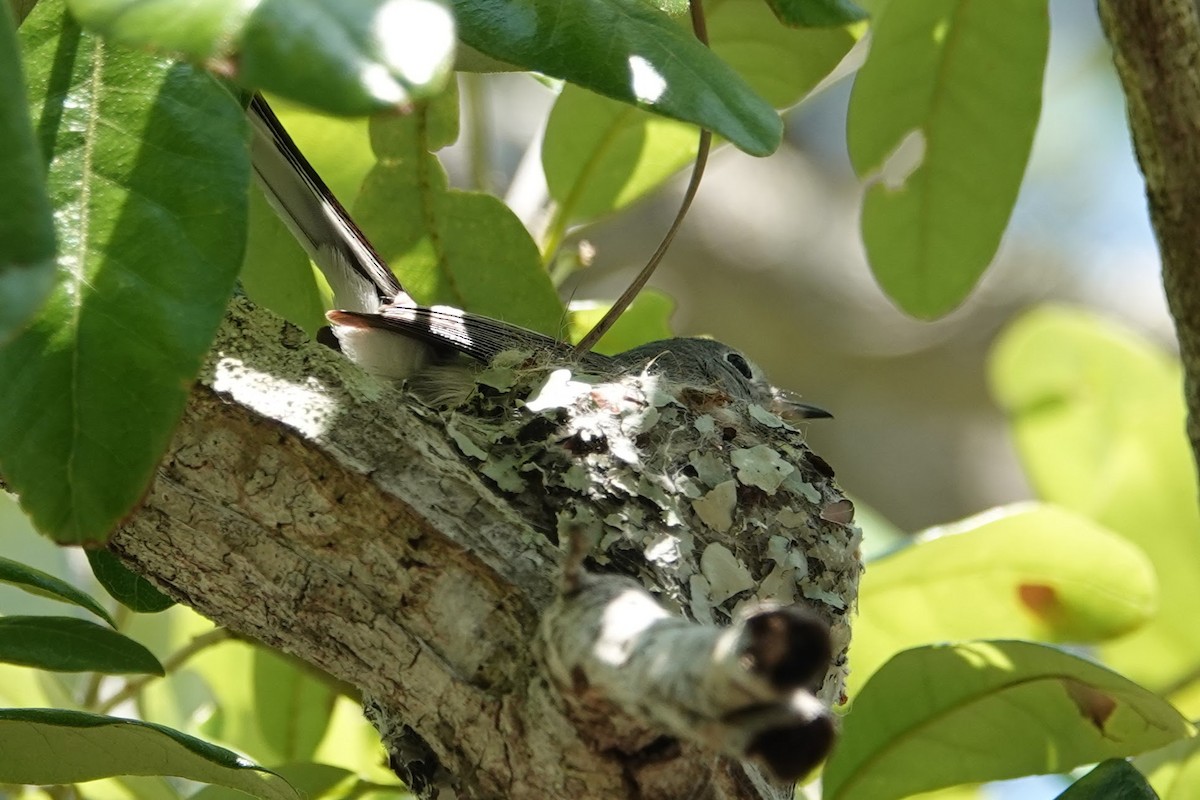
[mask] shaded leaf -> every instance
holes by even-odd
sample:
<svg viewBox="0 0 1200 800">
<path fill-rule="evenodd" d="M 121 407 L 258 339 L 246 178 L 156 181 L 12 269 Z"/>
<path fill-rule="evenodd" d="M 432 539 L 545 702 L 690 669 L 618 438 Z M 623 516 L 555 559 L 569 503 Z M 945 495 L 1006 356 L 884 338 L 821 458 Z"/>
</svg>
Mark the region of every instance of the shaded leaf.
<svg viewBox="0 0 1200 800">
<path fill-rule="evenodd" d="M 686 28 L 641 0 L 453 0 L 461 40 L 487 56 L 572 82 L 597 93 L 670 117 L 707 127 L 752 155 L 768 155 L 778 147 L 782 136 L 782 123 L 777 113 L 724 62 L 695 39 Z"/>
<path fill-rule="evenodd" d="M 343 768 L 319 763 L 293 763 L 273 767 L 272 771 L 284 778 L 305 800 L 319 800 L 323 797 L 345 798 L 350 795 L 350 791 L 357 777 L 352 771 Z M 204 788 L 189 797 L 188 800 L 240 800 L 243 796 L 235 790 L 221 786 L 212 785 Z M 397 790 L 408 794 L 403 788 L 398 786 Z"/>
<path fill-rule="evenodd" d="M 115 623 L 106 610 L 91 596 L 64 580 L 16 561 L 0 557 L 0 581 L 12 584 L 39 595 L 65 601 L 87 609 L 107 622 L 110 626 L 115 627 Z"/>
<path fill-rule="evenodd" d="M 15 30 L 9 4 L 0 13 L 0 143 L 0 184 L 4 189 L 0 194 L 0 344 L 9 339 L 33 316 L 49 296 L 55 277 L 55 235 L 51 208 L 45 187 L 45 166 L 31 127 Z"/>
<path fill-rule="evenodd" d="M 1159 797 L 1147 782 L 1145 777 L 1132 765 L 1124 759 L 1109 759 L 1102 762 L 1058 796 L 1058 800 L 1159 800 Z"/>
<path fill-rule="evenodd" d="M 174 600 L 162 593 L 146 579 L 132 571 L 117 559 L 110 551 L 101 549 L 89 549 L 85 552 L 96 578 L 109 594 L 127 608 L 143 613 L 154 613 L 162 611 L 174 605 Z"/>
<path fill-rule="evenodd" d="M 163 675 L 163 668 L 156 658 L 142 645 L 110 629 L 88 621 L 67 617 L 31 616 L 0 616 L 0 660 L 11 663 L 59 672 L 76 672 L 89 671 L 117 674 L 137 673 Z"/>
<path fill-rule="evenodd" d="M 407 290 L 421 303 L 450 305 L 555 335 L 565 315 L 532 238 L 511 210 L 492 195 L 450 189 L 443 167 L 429 151 L 447 144 L 456 129 L 448 120 L 455 108 L 443 97 L 432 109 L 422 106 L 406 117 L 372 120 L 372 141 L 380 162 L 368 175 L 353 212 L 380 255 L 387 260 Z"/>
<path fill-rule="evenodd" d="M 278 776 L 247 761 L 232 752 L 171 729 L 148 723 L 73 711 L 41 709 L 0 709 L 0 783 L 31 784 L 68 784 L 119 775 L 169 775 L 236 788 L 265 800 L 298 800 L 299 795 Z"/>
<path fill-rule="evenodd" d="M 1163 689 L 1194 673 L 1195 654 L 1200 651 L 1200 629 L 1195 624 L 1196 587 L 1200 585 L 1200 508 L 1197 503 L 1195 466 L 1185 437 L 1182 377 L 1178 363 L 1133 333 L 1085 312 L 1048 308 L 1025 315 L 1002 335 L 991 354 L 990 375 L 993 395 L 1009 417 L 1015 442 L 1028 479 L 1040 497 L 1083 514 L 1131 541 L 1149 557 L 1157 573 L 1160 599 L 1157 615 L 1138 631 L 1100 648 L 1105 661 L 1124 674 L 1152 689 Z M 1183 710 L 1200 715 L 1200 698 L 1193 697 Z"/>
<path fill-rule="evenodd" d="M 330 0 L 182 3 L 166 0 L 69 0 L 71 10 L 84 26 L 108 38 L 133 46 L 175 53 L 195 62 L 213 66 L 251 88 L 264 89 L 337 114 L 362 114 L 403 105 L 441 90 L 450 74 L 455 44 L 454 20 L 447 6 L 437 0 Z"/>
<path fill-rule="evenodd" d="M 139 500 L 168 441 L 231 292 L 243 251 L 249 166 L 244 141 L 245 119 L 236 101 L 208 75 L 127 51 L 112 51 L 78 29 L 55 0 L 40 3 L 20 29 L 42 151 L 50 157 L 49 182 L 61 246 L 60 279 L 50 299 L 27 328 L 0 351 L 0 468 L 38 529 L 63 543 L 100 540 Z"/>
<path fill-rule="evenodd" d="M 856 79 L 849 108 L 848 141 L 853 166 L 861 178 L 879 176 L 866 192 L 861 227 L 871 267 L 882 288 L 906 312 L 926 319 L 946 313 L 961 302 L 994 256 L 1017 196 L 1040 112 L 1042 80 L 1049 38 L 1048 9 L 1044 0 L 1017 0 L 1011 3 L 979 3 L 966 0 L 930 0 L 918 3 L 889 3 L 873 23 L 871 50 Z"/>
<path fill-rule="evenodd" d="M 864 798 L 887 800 L 945 786 L 1064 771 L 1112 757 L 1122 757 L 1149 750 L 1193 734 L 1192 726 L 1165 700 L 1100 665 L 1047 646 L 1017 641 L 983 641 L 915 648 L 896 655 L 875 674 L 859 694 L 845 720 L 841 741 L 824 768 L 823 799 Z"/>
<path fill-rule="evenodd" d="M 824 27 L 840 26 L 864 20 L 868 16 L 867 12 L 848 0 L 765 0 L 780 21 L 787 25 L 797 26 Z"/>
<path fill-rule="evenodd" d="M 1093 642 L 1116 637 L 1145 623 L 1157 611 L 1157 585 L 1153 566 L 1138 548 L 1084 516 L 1057 507 L 1022 504 L 1005 509 L 995 509 L 944 529 L 933 529 L 924 539 L 872 563 L 862 579 L 859 602 L 860 615 L 855 628 L 855 660 L 850 682 L 853 692 L 893 653 L 923 643 L 943 640 L 1010 637 L 1062 642 Z"/>
<path fill-rule="evenodd" d="M 247 296 L 257 304 L 270 310 L 305 330 L 311 336 L 315 336 L 318 329 L 325 325 L 325 306 L 319 282 L 307 255 L 256 186 L 250 194 L 247 246 L 240 274 L 241 285 Z"/>
</svg>

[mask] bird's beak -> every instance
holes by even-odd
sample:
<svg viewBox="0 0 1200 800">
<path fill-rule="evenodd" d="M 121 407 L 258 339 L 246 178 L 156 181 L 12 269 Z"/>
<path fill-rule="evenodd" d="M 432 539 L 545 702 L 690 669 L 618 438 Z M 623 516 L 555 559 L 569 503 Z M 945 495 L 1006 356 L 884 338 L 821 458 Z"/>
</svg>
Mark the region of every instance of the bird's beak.
<svg viewBox="0 0 1200 800">
<path fill-rule="evenodd" d="M 786 421 L 791 422 L 796 422 L 817 419 L 832 418 L 833 414 L 826 410 L 817 406 L 800 401 L 793 393 L 782 390 L 776 390 L 773 411 Z"/>
</svg>

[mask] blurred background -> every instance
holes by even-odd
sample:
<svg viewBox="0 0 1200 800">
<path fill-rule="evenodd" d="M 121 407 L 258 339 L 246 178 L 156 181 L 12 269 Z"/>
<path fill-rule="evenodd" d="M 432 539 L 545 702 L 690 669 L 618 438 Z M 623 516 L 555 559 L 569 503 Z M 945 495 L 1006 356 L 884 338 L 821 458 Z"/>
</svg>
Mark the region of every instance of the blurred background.
<svg viewBox="0 0 1200 800">
<path fill-rule="evenodd" d="M 857 233 L 861 190 L 846 152 L 845 123 L 852 76 L 825 86 L 789 114 L 784 146 L 768 159 L 755 159 L 726 146 L 715 152 L 691 215 L 651 284 L 676 298 L 675 333 L 710 335 L 743 350 L 766 369 L 774 382 L 833 412 L 836 418 L 809 426 L 810 444 L 834 466 L 844 489 L 906 532 L 949 521 L 1000 503 L 1029 497 L 1001 416 L 988 396 L 987 353 L 998 331 L 1029 307 L 1046 303 L 1084 305 L 1112 315 L 1167 347 L 1174 347 L 1141 180 L 1129 141 L 1122 96 L 1093 4 L 1051 0 L 1052 35 L 1042 117 L 1019 202 L 997 258 L 969 300 L 947 318 L 929 324 L 902 315 L 876 286 Z M 676 211 L 687 176 L 679 176 L 669 188 L 610 219 L 576 232 L 596 249 L 594 261 L 564 286 L 575 299 L 614 299 L 654 249 Z M 485 77 L 495 185 L 506 187 L 554 99 L 550 91 L 527 76 L 499 75 Z M 461 144 L 441 153 L 453 177 L 465 182 Z"/>
</svg>

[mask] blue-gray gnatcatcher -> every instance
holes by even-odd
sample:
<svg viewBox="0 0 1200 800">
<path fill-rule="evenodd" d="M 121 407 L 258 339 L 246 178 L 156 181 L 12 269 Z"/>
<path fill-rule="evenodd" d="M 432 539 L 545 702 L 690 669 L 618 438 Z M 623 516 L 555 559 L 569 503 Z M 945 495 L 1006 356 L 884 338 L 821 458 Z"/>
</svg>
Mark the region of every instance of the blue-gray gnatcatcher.
<svg viewBox="0 0 1200 800">
<path fill-rule="evenodd" d="M 256 178 L 267 199 L 328 280 L 339 309 L 328 313 L 343 352 L 367 370 L 390 378 L 407 378 L 439 355 L 456 351 L 487 365 L 501 352 L 518 349 L 544 353 L 566 365 L 574 363 L 589 373 L 612 376 L 641 371 L 663 375 L 678 383 L 717 389 L 735 398 L 769 405 L 784 418 L 807 419 L 831 416 L 827 411 L 801 402 L 771 385 L 755 364 L 735 349 L 716 341 L 696 338 L 674 338 L 652 342 L 610 357 L 592 352 L 577 354 L 569 344 L 512 324 L 446 306 L 425 307 L 416 304 L 301 153 L 262 97 L 255 95 L 247 110 L 253 127 L 251 154 Z"/>
</svg>

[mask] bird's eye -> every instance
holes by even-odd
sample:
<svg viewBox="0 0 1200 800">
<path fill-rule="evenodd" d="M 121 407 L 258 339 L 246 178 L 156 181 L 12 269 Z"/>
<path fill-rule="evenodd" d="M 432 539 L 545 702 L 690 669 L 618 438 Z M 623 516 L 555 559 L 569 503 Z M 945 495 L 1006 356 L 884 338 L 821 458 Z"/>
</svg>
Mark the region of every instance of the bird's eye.
<svg viewBox="0 0 1200 800">
<path fill-rule="evenodd" d="M 752 379 L 753 376 L 751 368 L 747 360 L 741 355 L 735 352 L 731 352 L 726 354 L 725 358 L 742 376 L 748 380 Z"/>
</svg>

